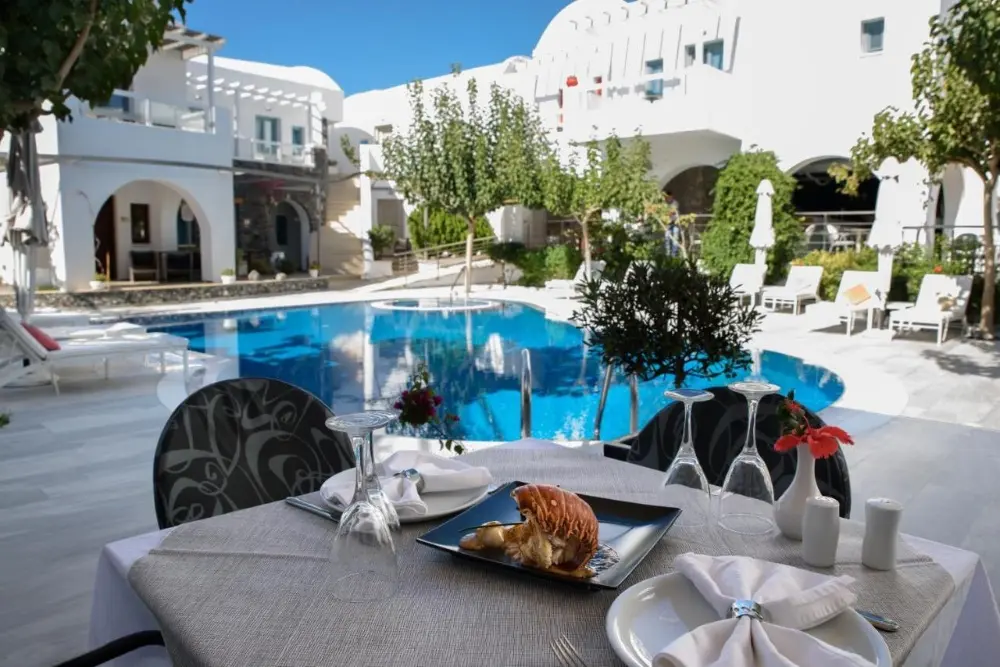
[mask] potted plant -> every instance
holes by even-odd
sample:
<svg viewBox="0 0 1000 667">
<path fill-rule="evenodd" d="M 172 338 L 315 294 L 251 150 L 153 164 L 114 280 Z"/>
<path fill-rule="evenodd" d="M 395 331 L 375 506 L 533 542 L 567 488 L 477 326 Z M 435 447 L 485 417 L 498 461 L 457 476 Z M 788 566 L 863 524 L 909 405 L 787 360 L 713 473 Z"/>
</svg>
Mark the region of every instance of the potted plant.
<svg viewBox="0 0 1000 667">
<path fill-rule="evenodd" d="M 742 304 L 726 278 L 701 273 L 693 262 L 668 255 L 659 249 L 641 263 L 633 262 L 620 278 L 595 276 L 580 289 L 581 307 L 572 317 L 572 321 L 586 331 L 590 345 L 599 349 L 607 369 L 601 399 L 602 405 L 614 371 L 618 369 L 627 377 L 646 381 L 672 374 L 675 386 L 683 386 L 688 379 L 733 376 L 738 369 L 747 368 L 752 361 L 746 347 L 762 319 L 762 314 Z M 633 426 L 637 427 L 636 393 L 633 389 Z"/>
<path fill-rule="evenodd" d="M 91 290 L 97 291 L 105 289 L 109 281 L 108 275 L 100 273 L 95 273 L 94 277 L 89 283 Z"/>
<path fill-rule="evenodd" d="M 319 262 L 314 261 L 309 263 L 309 274 L 311 278 L 319 278 L 320 266 Z"/>
<path fill-rule="evenodd" d="M 221 281 L 223 285 L 230 285 L 236 283 L 236 273 L 234 269 L 230 268 L 226 268 L 221 271 Z"/>
<path fill-rule="evenodd" d="M 390 227 L 378 224 L 372 227 L 368 234 L 368 238 L 372 249 L 373 259 L 371 266 L 366 272 L 365 277 L 369 278 L 388 277 L 392 275 L 392 261 L 391 257 L 387 259 L 383 258 L 387 250 L 391 249 L 395 242 L 395 231 Z"/>
</svg>

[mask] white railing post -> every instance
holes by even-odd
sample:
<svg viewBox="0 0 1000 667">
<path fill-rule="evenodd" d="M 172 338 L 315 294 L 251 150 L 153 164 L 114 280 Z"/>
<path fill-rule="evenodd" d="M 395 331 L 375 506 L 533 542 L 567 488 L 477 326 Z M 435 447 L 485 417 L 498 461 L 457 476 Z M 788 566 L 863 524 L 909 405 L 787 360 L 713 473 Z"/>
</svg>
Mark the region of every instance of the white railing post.
<svg viewBox="0 0 1000 667">
<path fill-rule="evenodd" d="M 151 100 L 148 98 L 142 98 L 143 120 L 143 124 L 148 126 L 152 125 L 151 106 Z"/>
</svg>

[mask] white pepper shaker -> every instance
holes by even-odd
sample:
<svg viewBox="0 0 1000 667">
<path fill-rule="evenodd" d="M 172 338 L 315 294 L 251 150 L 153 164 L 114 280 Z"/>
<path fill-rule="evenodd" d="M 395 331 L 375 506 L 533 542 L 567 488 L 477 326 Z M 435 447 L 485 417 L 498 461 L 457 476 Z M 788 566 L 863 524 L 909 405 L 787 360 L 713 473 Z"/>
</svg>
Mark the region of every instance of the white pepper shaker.
<svg viewBox="0 0 1000 667">
<path fill-rule="evenodd" d="M 832 567 L 835 563 L 840 531 L 839 502 L 834 498 L 822 496 L 815 496 L 807 499 L 803 518 L 802 537 L 803 559 L 809 565 L 816 567 Z"/>
<path fill-rule="evenodd" d="M 866 524 L 862 550 L 862 564 L 869 568 L 879 570 L 895 570 L 897 554 L 897 544 L 899 537 L 899 529 L 903 507 L 899 502 L 886 498 L 872 498 L 866 502 Z"/>
</svg>

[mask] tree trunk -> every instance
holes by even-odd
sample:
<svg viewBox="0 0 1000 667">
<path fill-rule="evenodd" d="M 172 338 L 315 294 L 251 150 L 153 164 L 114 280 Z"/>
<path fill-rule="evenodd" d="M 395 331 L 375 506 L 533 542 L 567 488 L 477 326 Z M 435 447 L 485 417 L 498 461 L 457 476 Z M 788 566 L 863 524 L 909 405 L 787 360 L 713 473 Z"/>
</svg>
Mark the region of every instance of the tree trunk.
<svg viewBox="0 0 1000 667">
<path fill-rule="evenodd" d="M 981 301 L 980 329 L 984 338 L 992 341 L 994 333 L 994 315 L 995 309 L 996 275 L 994 233 L 993 193 L 997 186 L 997 178 L 992 178 L 985 182 L 985 190 L 983 203 L 984 225 L 983 245 L 984 253 L 984 283 Z"/>
<path fill-rule="evenodd" d="M 465 293 L 467 298 L 471 292 L 472 278 L 473 244 L 475 236 L 475 226 L 476 222 L 474 217 L 469 217 L 468 228 L 466 243 L 465 283 Z"/>
<path fill-rule="evenodd" d="M 581 222 L 583 252 L 584 270 L 584 277 L 588 282 L 591 278 L 591 252 L 589 236 L 589 227 L 586 220 Z"/>
</svg>

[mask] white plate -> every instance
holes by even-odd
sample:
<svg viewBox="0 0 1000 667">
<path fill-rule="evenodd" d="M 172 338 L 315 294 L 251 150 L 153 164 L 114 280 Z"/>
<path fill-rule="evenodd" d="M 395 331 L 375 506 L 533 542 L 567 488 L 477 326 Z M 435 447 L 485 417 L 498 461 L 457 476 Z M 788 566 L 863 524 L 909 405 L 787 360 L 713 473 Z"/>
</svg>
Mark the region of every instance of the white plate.
<svg viewBox="0 0 1000 667">
<path fill-rule="evenodd" d="M 689 580 L 680 573 L 671 573 L 643 581 L 622 592 L 609 609 L 606 620 L 606 632 L 615 651 L 621 660 L 631 667 L 651 667 L 653 657 L 677 638 L 702 625 L 719 620 L 718 614 L 712 609 Z M 858 653 L 878 667 L 892 667 L 892 660 L 887 645 L 874 628 L 852 609 L 821 625 L 806 632 L 836 647 Z"/>
<path fill-rule="evenodd" d="M 429 512 L 422 516 L 412 516 L 400 517 L 400 523 L 404 524 L 425 522 L 451 515 L 468 508 L 475 504 L 487 496 L 489 491 L 489 485 L 473 489 L 458 491 L 420 494 Z M 338 473 L 325 482 L 320 490 L 320 496 L 327 505 L 339 511 L 346 509 L 333 502 L 329 490 L 331 485 L 341 483 L 345 477 L 354 480 L 356 470 L 352 468 Z"/>
</svg>

